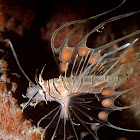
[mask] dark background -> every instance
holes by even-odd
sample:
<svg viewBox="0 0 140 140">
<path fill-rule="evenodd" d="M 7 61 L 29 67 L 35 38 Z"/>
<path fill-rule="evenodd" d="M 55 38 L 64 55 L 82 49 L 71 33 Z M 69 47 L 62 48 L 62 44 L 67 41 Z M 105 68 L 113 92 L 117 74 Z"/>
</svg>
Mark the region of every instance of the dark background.
<svg viewBox="0 0 140 140">
<path fill-rule="evenodd" d="M 50 47 L 50 39 L 42 39 L 40 30 L 43 26 L 45 30 L 44 32 L 47 33 L 46 25 L 49 23 L 51 29 L 51 23 L 49 22 L 51 18 L 56 16 L 56 25 L 60 21 L 61 23 L 61 14 L 66 13 L 72 13 L 76 15 L 75 19 L 81 19 L 85 18 L 104 12 L 113 8 L 119 5 L 122 0 L 76 0 L 75 1 L 71 0 L 15 0 L 5 1 L 8 5 L 12 5 L 14 11 L 14 6 L 16 5 L 23 9 L 31 9 L 35 14 L 34 20 L 29 24 L 31 25 L 29 29 L 24 31 L 23 36 L 20 36 L 16 33 L 12 31 L 7 31 L 5 36 L 11 40 L 17 53 L 20 62 L 24 70 L 30 78 L 34 81 L 34 78 L 36 70 L 37 69 L 41 70 L 44 64 L 46 64 L 46 68 L 43 75 L 44 79 L 48 79 L 60 76 L 59 75 L 59 71 L 56 64 L 52 53 Z M 134 133 L 121 131 L 106 127 L 104 127 L 99 130 L 99 138 L 102 140 L 117 140 L 117 138 L 124 136 L 129 140 L 140 140 L 140 133 Z M 21 73 L 16 64 L 11 52 L 9 51 L 10 57 L 7 59 L 11 60 L 9 62 L 11 71 L 17 73 L 21 75 L 21 79 L 16 81 L 20 82 L 19 83 L 18 95 L 15 95 L 19 102 L 20 105 L 23 101 L 21 94 L 25 94 L 28 86 L 28 82 Z M 102 21 L 110 17 L 121 14 L 125 13 L 139 10 L 140 6 L 138 0 L 127 0 L 122 6 L 108 14 L 103 16 Z M 37 106 L 35 109 L 30 107 L 27 108 L 24 113 L 27 118 L 32 120 L 35 125 L 39 119 L 45 114 L 45 110 L 41 108 L 41 106 Z M 132 23 L 132 27 L 134 22 L 139 25 L 139 14 L 130 19 L 126 19 L 124 23 L 120 23 L 120 26 L 114 26 L 114 29 L 116 36 L 122 32 L 122 28 L 126 28 Z M 128 120 L 124 119 L 120 120 L 121 116 L 118 112 L 118 114 L 114 114 L 114 118 L 112 115 L 112 120 L 116 123 L 120 121 L 126 121 L 126 125 Z M 130 122 L 134 128 L 135 124 L 137 129 L 137 120 L 133 120 L 133 115 L 127 113 L 122 115 L 130 115 Z M 58 18 L 56 13 L 61 13 Z M 84 139 L 90 139 L 90 135 L 89 137 Z M 118 140 L 124 140 L 123 138 Z M 67 14 L 64 15 L 67 17 Z M 45 108 L 45 105 L 42 107 Z"/>
</svg>

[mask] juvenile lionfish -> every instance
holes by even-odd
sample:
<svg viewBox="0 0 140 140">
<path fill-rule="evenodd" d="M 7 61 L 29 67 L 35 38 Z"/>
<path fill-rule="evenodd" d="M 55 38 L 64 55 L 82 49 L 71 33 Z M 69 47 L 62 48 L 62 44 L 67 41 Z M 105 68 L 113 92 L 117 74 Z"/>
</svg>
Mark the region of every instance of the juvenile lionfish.
<svg viewBox="0 0 140 140">
<path fill-rule="evenodd" d="M 33 83 L 25 73 L 20 64 L 14 49 L 10 41 L 9 42 L 11 48 L 16 59 L 18 65 L 21 70 L 25 76 L 30 82 L 29 84 L 29 88 L 27 89 L 26 98 L 30 98 L 28 102 L 22 105 L 22 111 L 29 105 L 35 105 L 39 102 L 43 101 L 48 102 L 55 102 L 59 103 L 57 107 L 53 109 L 47 114 L 39 120 L 37 126 L 39 127 L 43 120 L 48 121 L 43 133 L 42 134 L 42 138 L 43 140 L 46 130 L 51 133 L 50 140 L 58 139 L 71 140 L 75 140 L 83 139 L 85 135 L 90 134 L 94 139 L 98 140 L 97 131 L 101 126 L 106 126 L 120 130 L 128 131 L 133 132 L 140 132 L 140 130 L 132 130 L 119 127 L 112 124 L 108 121 L 108 117 L 111 112 L 119 110 L 124 110 L 132 107 L 138 105 L 138 104 L 123 106 L 118 106 L 115 104 L 117 99 L 121 96 L 129 92 L 139 86 L 139 84 L 134 87 L 124 90 L 116 90 L 119 86 L 123 84 L 135 74 L 133 67 L 140 61 L 139 57 L 140 53 L 132 50 L 136 50 L 135 49 L 134 45 L 138 38 L 135 39 L 131 42 L 123 45 L 114 49 L 112 46 L 115 44 L 137 35 L 140 33 L 140 30 L 138 30 L 115 40 L 97 48 L 88 48 L 86 44 L 87 44 L 87 39 L 90 35 L 98 30 L 104 26 L 108 23 L 133 15 L 140 12 L 140 11 L 128 13 L 113 17 L 101 23 L 95 27 L 86 35 L 83 38 L 76 47 L 69 47 L 68 42 L 71 35 L 83 24 L 92 20 L 94 20 L 103 15 L 113 10 L 85 19 L 81 20 L 72 21 L 65 24 L 61 26 L 56 30 L 52 36 L 51 41 L 51 46 L 54 56 L 59 67 L 60 73 L 59 78 L 55 78 L 44 81 L 42 77 L 44 67 L 39 75 L 39 79 L 35 76 L 36 84 Z M 58 32 L 64 28 L 71 25 L 75 25 L 74 27 L 68 34 L 59 48 L 56 48 L 54 44 L 54 40 Z M 82 132 L 86 132 L 81 135 L 79 134 Z M 121 51 L 121 55 L 117 54 Z"/>
</svg>

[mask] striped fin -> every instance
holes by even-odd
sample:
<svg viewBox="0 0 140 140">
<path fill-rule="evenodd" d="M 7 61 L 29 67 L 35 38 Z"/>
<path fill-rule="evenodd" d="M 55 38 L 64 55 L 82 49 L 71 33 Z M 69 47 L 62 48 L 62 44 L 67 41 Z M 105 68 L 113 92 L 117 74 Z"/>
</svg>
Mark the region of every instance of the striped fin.
<svg viewBox="0 0 140 140">
<path fill-rule="evenodd" d="M 109 57 L 112 55 L 116 55 L 118 51 L 124 50 L 126 48 L 131 44 L 128 43 L 120 47 L 115 50 L 112 49 L 112 45 L 114 45 L 114 44 L 124 40 L 136 35 L 140 33 L 140 30 L 138 30 L 132 33 L 120 38 L 113 41 L 97 48 L 91 48 L 87 47 L 87 40 L 90 35 L 95 32 L 101 28 L 106 24 L 117 20 L 123 18 L 127 17 L 140 12 L 140 11 L 136 11 L 138 12 L 133 12 L 113 17 L 101 23 L 94 28 L 86 35 L 83 38 L 78 44 L 77 46 L 71 47 L 68 46 L 68 42 L 70 37 L 80 26 L 80 25 L 90 21 L 90 20 L 94 20 L 98 17 L 104 14 L 104 13 L 90 18 L 69 22 L 63 25 L 56 30 L 53 35 L 51 39 L 51 45 L 54 56 L 59 67 L 60 73 L 61 75 L 66 77 L 73 76 L 77 76 L 82 74 L 87 67 L 90 67 L 86 73 L 87 75 L 92 73 L 93 72 L 98 68 L 99 69 L 101 69 L 102 65 L 106 64 L 108 60 L 107 57 Z M 54 43 L 55 35 L 56 37 L 57 33 L 65 27 L 72 25 L 73 23 L 75 26 L 68 34 L 67 36 L 64 40 L 62 44 L 59 48 L 55 48 Z M 105 52 L 106 49 L 109 49 L 109 52 Z"/>
</svg>

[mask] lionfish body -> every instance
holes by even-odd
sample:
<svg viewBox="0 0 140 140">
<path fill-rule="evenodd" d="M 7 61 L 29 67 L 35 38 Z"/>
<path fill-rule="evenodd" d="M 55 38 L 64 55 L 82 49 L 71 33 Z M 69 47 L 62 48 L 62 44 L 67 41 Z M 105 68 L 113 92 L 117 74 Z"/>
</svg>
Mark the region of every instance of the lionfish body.
<svg viewBox="0 0 140 140">
<path fill-rule="evenodd" d="M 85 135 L 89 133 L 97 140 L 98 138 L 97 134 L 97 130 L 100 126 L 105 125 L 116 129 L 128 131 L 140 132 L 139 130 L 130 130 L 115 126 L 108 121 L 108 115 L 112 112 L 117 110 L 121 110 L 125 109 L 130 108 L 136 105 L 124 106 L 116 106 L 115 101 L 121 96 L 129 92 L 137 86 L 122 91 L 116 90 L 119 86 L 123 84 L 134 75 L 134 71 L 133 67 L 139 62 L 139 53 L 134 52 L 135 48 L 135 43 L 138 39 L 137 38 L 132 41 L 114 49 L 113 45 L 139 34 L 140 30 L 134 32 L 97 48 L 88 48 L 86 44 L 88 36 L 95 32 L 101 28 L 106 24 L 112 22 L 116 20 L 130 16 L 139 12 L 133 12 L 117 16 L 109 19 L 101 23 L 94 28 L 80 41 L 76 47 L 68 47 L 68 41 L 73 32 L 79 28 L 81 24 L 93 20 L 108 12 L 91 17 L 87 19 L 69 22 L 59 27 L 54 33 L 51 39 L 51 47 L 60 70 L 60 74 L 59 78 L 50 79 L 46 81 L 43 80 L 42 75 L 44 68 L 39 76 L 39 80 L 37 81 L 37 85 L 31 83 L 27 91 L 26 96 L 30 100 L 21 106 L 25 109 L 29 105 L 36 105 L 35 102 L 37 103 L 41 101 L 50 102 L 57 102 L 61 105 L 55 108 L 42 118 L 40 120 L 37 125 L 39 126 L 43 120 L 49 120 L 46 126 L 42 135 L 42 139 L 43 139 L 45 131 L 50 129 L 55 126 L 54 131 L 51 136 L 50 136 L 52 140 L 62 138 L 65 140 L 82 139 L 84 135 L 79 136 L 78 128 L 82 128 L 79 132 L 84 132 Z M 65 27 L 72 25 L 73 23 L 75 26 L 69 33 L 62 44 L 59 48 L 55 48 L 54 43 L 54 39 L 58 32 Z M 17 55 L 16 57 L 12 44 L 11 46 L 12 50 L 17 61 Z M 121 52 L 121 55 L 118 55 L 118 52 Z M 17 62 L 20 68 L 21 68 L 19 62 Z"/>
<path fill-rule="evenodd" d="M 62 108 L 61 110 L 62 116 L 68 119 L 68 116 L 70 115 L 67 114 L 69 109 L 69 103 L 71 102 L 71 98 L 78 96 L 82 94 L 93 94 L 98 96 L 103 90 L 108 88 L 112 89 L 112 92 L 115 91 L 115 87 L 116 88 L 123 83 L 128 79 L 128 75 L 126 75 L 120 79 L 119 80 L 119 76 L 115 76 L 105 75 L 98 76 L 94 75 L 85 75 L 87 76 L 80 77 L 76 76 L 72 77 L 64 77 L 60 76 L 59 78 L 56 78 L 45 81 L 43 79 L 38 83 L 41 85 L 42 89 L 41 89 L 34 87 L 30 87 L 28 88 L 26 96 L 29 98 L 31 98 L 37 93 L 35 97 L 32 99 L 35 101 L 56 101 L 60 103 Z M 76 83 L 79 77 L 80 79 L 81 80 L 77 83 Z M 128 72 L 128 74 L 131 74 L 131 72 Z M 100 100 L 99 97 L 98 100 Z M 45 90 L 45 95 L 44 93 Z"/>
</svg>

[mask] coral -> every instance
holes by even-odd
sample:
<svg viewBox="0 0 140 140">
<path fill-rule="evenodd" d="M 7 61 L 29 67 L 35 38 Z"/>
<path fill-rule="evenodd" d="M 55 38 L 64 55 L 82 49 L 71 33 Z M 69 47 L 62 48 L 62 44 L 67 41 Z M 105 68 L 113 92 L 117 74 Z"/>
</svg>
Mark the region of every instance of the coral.
<svg viewBox="0 0 140 140">
<path fill-rule="evenodd" d="M 26 119 L 21 111 L 21 109 L 17 103 L 17 101 L 13 96 L 14 92 L 15 93 L 18 86 L 18 84 L 12 81 L 10 81 L 10 79 L 7 74 L 8 64 L 8 62 L 3 59 L 5 58 L 1 58 L 0 63 L 0 103 L 0 139 L 3 140 L 40 140 L 40 137 L 41 129 L 35 127 L 30 121 Z"/>
<path fill-rule="evenodd" d="M 13 1 L 13 3 L 7 2 L 3 0 L 1 0 L 0 3 L 0 31 L 4 32 L 8 30 L 8 31 L 12 31 L 16 33 L 20 36 L 23 36 L 24 32 L 24 31 L 29 30 L 31 26 L 33 21 L 34 21 L 35 14 L 34 10 L 26 8 L 25 8 L 19 4 L 18 3 L 14 3 Z"/>
</svg>

